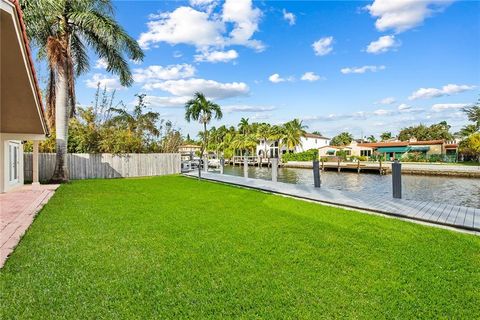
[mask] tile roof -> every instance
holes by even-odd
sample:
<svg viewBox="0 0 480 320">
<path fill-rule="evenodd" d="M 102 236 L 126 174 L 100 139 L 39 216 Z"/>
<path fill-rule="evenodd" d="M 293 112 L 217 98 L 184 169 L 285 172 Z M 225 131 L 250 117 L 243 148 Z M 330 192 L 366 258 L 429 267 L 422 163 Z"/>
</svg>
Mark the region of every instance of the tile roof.
<svg viewBox="0 0 480 320">
<path fill-rule="evenodd" d="M 324 137 L 324 136 L 311 133 L 306 133 L 304 136 L 308 138 L 326 139 L 330 139 L 331 138 Z"/>
</svg>

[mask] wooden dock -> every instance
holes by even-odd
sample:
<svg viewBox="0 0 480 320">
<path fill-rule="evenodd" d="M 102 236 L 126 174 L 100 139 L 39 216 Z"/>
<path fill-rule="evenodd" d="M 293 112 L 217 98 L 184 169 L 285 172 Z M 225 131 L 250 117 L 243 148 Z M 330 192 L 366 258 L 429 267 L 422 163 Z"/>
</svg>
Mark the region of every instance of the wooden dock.
<svg viewBox="0 0 480 320">
<path fill-rule="evenodd" d="M 408 220 L 425 222 L 431 224 L 444 226 L 471 231 L 480 234 L 480 208 L 450 205 L 446 203 L 400 199 L 395 199 L 391 197 L 379 196 L 373 197 L 367 194 L 350 192 L 340 190 L 324 188 L 315 188 L 309 185 L 291 184 L 258 179 L 247 178 L 208 172 L 202 172 L 202 179 L 235 185 L 293 197 L 323 203 L 384 214 L 390 216 L 394 216 Z M 195 177 L 196 173 L 192 172 L 185 175 Z"/>
<path fill-rule="evenodd" d="M 332 162 L 333 161 L 325 162 L 321 161 L 319 164 L 321 171 L 353 171 L 358 173 L 365 172 L 373 172 L 382 174 L 386 174 L 391 172 L 391 164 L 383 162 L 344 162 L 340 161 Z M 312 162 L 302 161 L 290 161 L 283 165 L 283 167 L 290 168 L 299 168 L 312 169 L 313 167 Z"/>
</svg>

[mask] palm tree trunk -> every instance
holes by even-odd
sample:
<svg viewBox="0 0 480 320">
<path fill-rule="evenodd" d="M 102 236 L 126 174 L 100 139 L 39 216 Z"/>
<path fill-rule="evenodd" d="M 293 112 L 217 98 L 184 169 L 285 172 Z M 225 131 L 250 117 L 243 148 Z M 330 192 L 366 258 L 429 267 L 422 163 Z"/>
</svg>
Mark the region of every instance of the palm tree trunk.
<svg viewBox="0 0 480 320">
<path fill-rule="evenodd" d="M 66 161 L 68 137 L 68 120 L 69 116 L 68 97 L 69 88 L 68 90 L 67 68 L 66 64 L 58 64 L 56 78 L 57 78 L 56 85 L 55 116 L 56 138 L 56 163 L 54 173 L 51 179 L 51 182 L 57 183 L 68 182 L 68 170 Z"/>
</svg>

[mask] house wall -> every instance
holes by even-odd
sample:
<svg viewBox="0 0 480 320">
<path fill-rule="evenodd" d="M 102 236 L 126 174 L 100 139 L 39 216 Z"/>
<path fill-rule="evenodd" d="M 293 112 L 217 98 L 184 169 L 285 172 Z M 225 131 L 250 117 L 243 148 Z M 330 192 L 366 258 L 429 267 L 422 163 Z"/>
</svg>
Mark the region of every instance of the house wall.
<svg viewBox="0 0 480 320">
<path fill-rule="evenodd" d="M 302 137 L 301 140 L 302 144 L 299 146 L 295 147 L 295 152 L 301 152 L 306 151 L 312 149 L 318 149 L 325 146 L 328 146 L 330 142 L 330 139 L 317 138 L 309 137 Z"/>
<path fill-rule="evenodd" d="M 306 151 L 312 149 L 318 149 L 325 146 L 329 146 L 330 140 L 331 139 L 302 137 L 301 140 L 301 145 L 297 146 L 294 151 L 296 153 Z M 264 152 L 265 148 L 265 144 L 267 144 L 267 152 L 269 152 L 270 145 L 274 143 L 274 141 L 267 140 L 269 141 L 260 140 L 256 147 L 256 156 L 260 155 L 260 152 Z M 285 152 L 287 147 L 283 146 L 279 150 L 280 155 Z"/>
<path fill-rule="evenodd" d="M 445 153 L 443 151 L 442 145 L 438 144 L 436 145 L 424 145 L 430 147 L 429 151 L 427 151 L 427 155 L 437 154 L 441 154 Z"/>
</svg>

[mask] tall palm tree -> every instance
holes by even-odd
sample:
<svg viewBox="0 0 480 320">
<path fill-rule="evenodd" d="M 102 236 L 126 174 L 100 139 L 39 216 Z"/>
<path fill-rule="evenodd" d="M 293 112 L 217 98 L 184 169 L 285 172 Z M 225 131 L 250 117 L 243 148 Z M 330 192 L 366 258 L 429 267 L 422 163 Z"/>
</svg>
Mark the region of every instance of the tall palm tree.
<svg viewBox="0 0 480 320">
<path fill-rule="evenodd" d="M 246 134 L 250 133 L 249 132 L 250 127 L 249 120 L 248 118 L 244 118 L 242 117 L 238 125 L 238 131 L 245 135 Z"/>
<path fill-rule="evenodd" d="M 302 121 L 298 119 L 294 119 L 284 124 L 284 131 L 283 144 L 287 147 L 287 151 L 293 150 L 297 146 L 301 145 L 301 138 L 305 136 L 306 132 L 305 129 L 308 127 L 304 125 Z"/>
<path fill-rule="evenodd" d="M 107 62 L 107 71 L 118 74 L 122 85 L 127 86 L 131 85 L 133 81 L 129 67 L 124 55 L 135 61 L 143 60 L 143 53 L 137 42 L 126 33 L 123 29 L 113 18 L 113 7 L 110 0 L 21 0 L 22 7 L 29 37 L 38 48 L 39 58 L 48 60 L 49 69 L 49 78 L 47 92 L 47 115 L 51 127 L 55 126 L 56 142 L 56 164 L 54 173 L 51 180 L 55 182 L 64 182 L 68 180 L 66 158 L 68 139 L 68 119 L 75 113 L 75 77 L 87 71 L 89 67 L 87 47 L 91 47 L 96 54 Z"/>
<path fill-rule="evenodd" d="M 207 147 L 208 141 L 208 135 L 207 124 L 211 122 L 212 117 L 218 120 L 222 118 L 223 114 L 219 105 L 207 99 L 204 94 L 200 92 L 196 92 L 194 95 L 194 98 L 186 102 L 185 107 L 185 119 L 189 122 L 192 120 L 198 121 L 202 124 L 204 129 L 203 136 L 203 143 L 201 147 L 201 157 L 203 157 L 204 152 Z"/>
<path fill-rule="evenodd" d="M 267 151 L 268 145 L 268 139 L 270 135 L 271 130 L 271 126 L 270 125 L 266 123 L 263 123 L 259 125 L 256 132 L 257 134 L 257 138 L 264 141 L 264 156 L 267 157 L 268 157 L 268 149 Z"/>
</svg>

